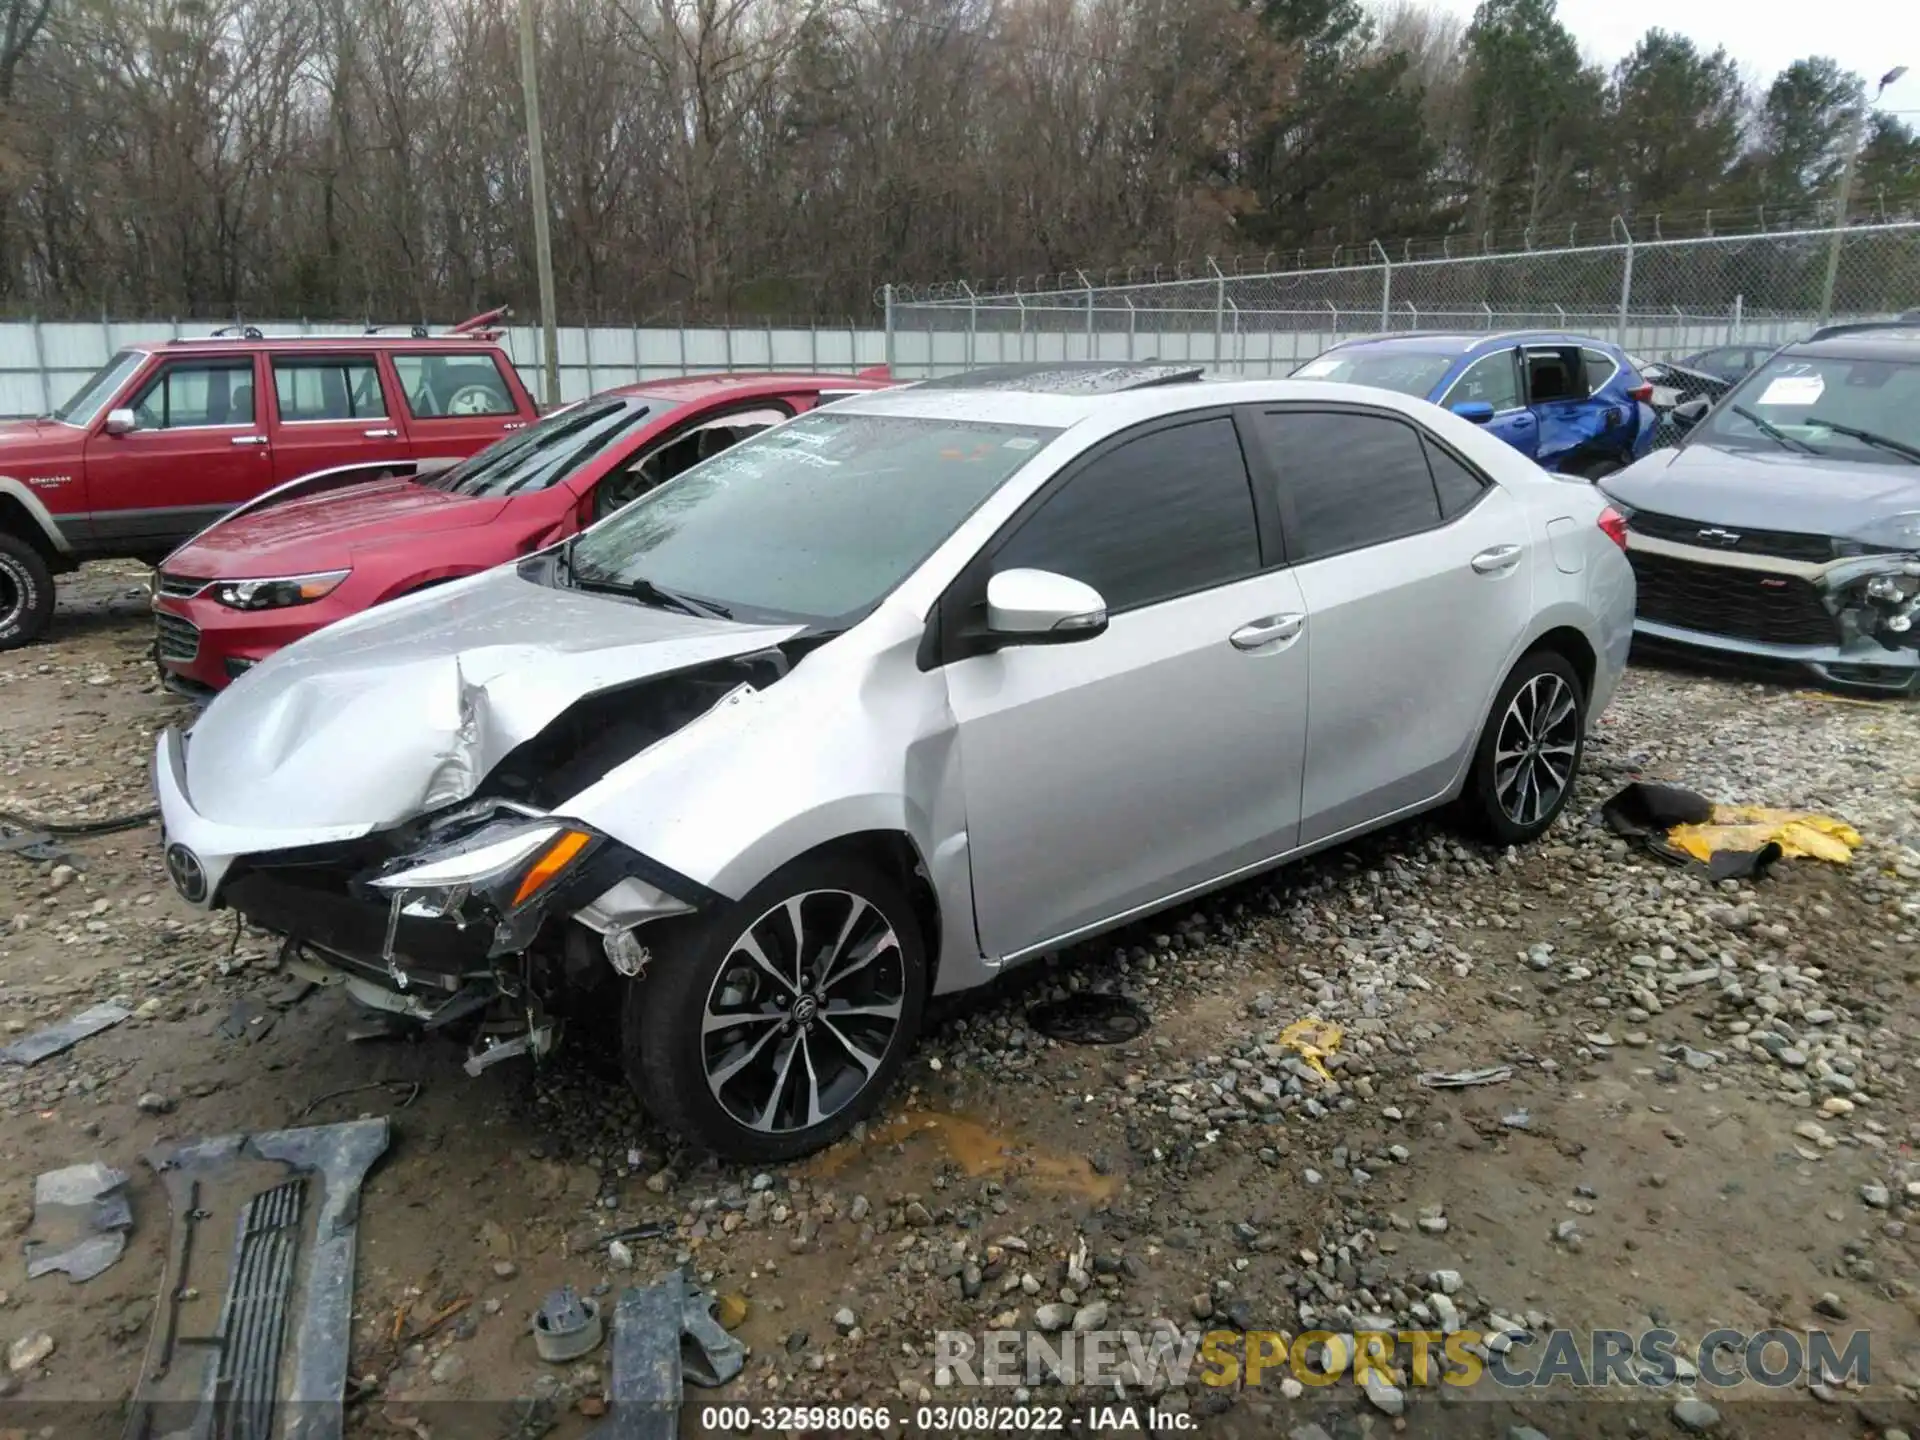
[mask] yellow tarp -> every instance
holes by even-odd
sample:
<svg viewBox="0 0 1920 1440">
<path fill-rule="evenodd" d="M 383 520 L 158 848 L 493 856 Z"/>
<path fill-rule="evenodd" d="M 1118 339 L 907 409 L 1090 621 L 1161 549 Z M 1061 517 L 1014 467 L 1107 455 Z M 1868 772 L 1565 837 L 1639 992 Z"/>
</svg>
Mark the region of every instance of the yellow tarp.
<svg viewBox="0 0 1920 1440">
<path fill-rule="evenodd" d="M 1315 1017 L 1306 1017 L 1287 1025 L 1278 1038 L 1278 1044 L 1299 1054 L 1305 1063 L 1324 1079 L 1331 1081 L 1333 1077 L 1322 1063 L 1323 1058 L 1332 1054 L 1339 1049 L 1343 1036 L 1342 1027 Z"/>
<path fill-rule="evenodd" d="M 1810 857 L 1838 864 L 1849 864 L 1853 850 L 1863 842 L 1859 833 L 1843 821 L 1820 814 L 1751 806 L 1715 805 L 1709 823 L 1671 827 L 1666 833 L 1669 841 L 1703 863 L 1718 851 L 1751 852 L 1771 842 L 1780 845 L 1783 856 L 1790 858 Z"/>
</svg>

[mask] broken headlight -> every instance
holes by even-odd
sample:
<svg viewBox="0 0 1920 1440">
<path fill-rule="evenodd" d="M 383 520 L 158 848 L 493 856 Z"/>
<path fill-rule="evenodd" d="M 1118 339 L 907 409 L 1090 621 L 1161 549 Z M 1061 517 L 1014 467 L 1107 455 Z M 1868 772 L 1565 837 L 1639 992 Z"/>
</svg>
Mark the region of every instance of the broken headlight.
<svg viewBox="0 0 1920 1440">
<path fill-rule="evenodd" d="M 470 896 L 482 899 L 498 916 L 507 916 L 540 898 L 550 886 L 594 848 L 597 837 L 589 831 L 560 822 L 511 820 L 488 825 L 453 842 L 407 857 L 391 869 L 367 881 L 373 888 L 402 899 L 405 913 L 424 918 L 458 916 Z"/>
<path fill-rule="evenodd" d="M 343 570 L 294 576 L 220 582 L 212 588 L 212 596 L 218 603 L 237 610 L 256 611 L 292 607 L 317 601 L 332 593 L 352 572 Z"/>
</svg>

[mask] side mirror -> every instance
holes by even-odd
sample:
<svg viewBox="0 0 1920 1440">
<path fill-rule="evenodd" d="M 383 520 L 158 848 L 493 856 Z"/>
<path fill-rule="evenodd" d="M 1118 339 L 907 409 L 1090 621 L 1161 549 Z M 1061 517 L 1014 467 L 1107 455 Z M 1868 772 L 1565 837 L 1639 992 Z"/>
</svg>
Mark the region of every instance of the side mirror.
<svg viewBox="0 0 1920 1440">
<path fill-rule="evenodd" d="M 1108 619 L 1104 598 L 1092 587 L 1071 578 L 1043 570 L 1020 568 L 994 573 L 987 585 L 988 630 L 995 635 L 1028 644 L 1069 643 L 1096 637 L 1107 629 Z"/>
<path fill-rule="evenodd" d="M 1712 407 L 1712 402 L 1704 397 L 1697 397 L 1682 402 L 1674 407 L 1671 413 L 1671 418 L 1677 427 L 1684 430 L 1692 428 L 1705 418 Z"/>
<path fill-rule="evenodd" d="M 1494 407 L 1487 401 L 1466 401 L 1450 406 L 1452 412 L 1471 423 L 1484 425 L 1491 421 L 1495 413 Z"/>
<path fill-rule="evenodd" d="M 138 427 L 137 416 L 131 408 L 117 408 L 109 411 L 105 426 L 105 433 L 114 436 L 124 435 L 135 431 Z"/>
</svg>

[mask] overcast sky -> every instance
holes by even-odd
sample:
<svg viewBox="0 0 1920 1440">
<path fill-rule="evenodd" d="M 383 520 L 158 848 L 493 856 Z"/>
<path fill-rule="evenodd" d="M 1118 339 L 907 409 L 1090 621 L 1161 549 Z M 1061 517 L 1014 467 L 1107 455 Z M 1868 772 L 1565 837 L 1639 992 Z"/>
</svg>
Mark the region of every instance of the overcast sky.
<svg viewBox="0 0 1920 1440">
<path fill-rule="evenodd" d="M 1765 84 L 1791 61 L 1813 54 L 1826 54 L 1866 78 L 1870 90 L 1881 75 L 1904 63 L 1913 71 L 1888 89 L 1881 102 L 1882 109 L 1913 112 L 1902 116 L 1911 124 L 1920 122 L 1920 4 L 1912 0 L 1821 0 L 1816 5 L 1797 0 L 1688 0 L 1652 9 L 1615 0 L 1558 0 L 1558 14 L 1589 57 L 1611 68 L 1651 25 L 1681 32 L 1706 51 L 1722 45 L 1739 65 Z M 1441 9 L 1469 20 L 1479 0 L 1428 0 Z"/>
</svg>

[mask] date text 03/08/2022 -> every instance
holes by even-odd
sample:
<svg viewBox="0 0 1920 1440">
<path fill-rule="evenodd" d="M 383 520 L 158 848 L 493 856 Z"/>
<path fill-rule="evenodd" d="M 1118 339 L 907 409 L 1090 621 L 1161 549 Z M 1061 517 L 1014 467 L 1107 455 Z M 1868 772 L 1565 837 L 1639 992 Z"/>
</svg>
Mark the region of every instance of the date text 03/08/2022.
<svg viewBox="0 0 1920 1440">
<path fill-rule="evenodd" d="M 1001 1405 L 960 1403 L 893 1407 L 801 1404 L 708 1406 L 700 1413 L 701 1433 L 822 1433 L 834 1435 L 976 1435 L 992 1433 L 1026 1434 L 1031 1433 L 1090 1434 L 1133 1432 L 1179 1432 L 1194 1428 L 1194 1416 L 1123 1404 L 1072 1407 L 1057 1405 Z"/>
</svg>

